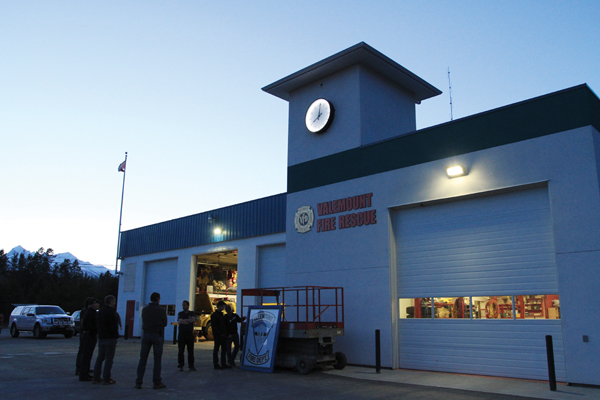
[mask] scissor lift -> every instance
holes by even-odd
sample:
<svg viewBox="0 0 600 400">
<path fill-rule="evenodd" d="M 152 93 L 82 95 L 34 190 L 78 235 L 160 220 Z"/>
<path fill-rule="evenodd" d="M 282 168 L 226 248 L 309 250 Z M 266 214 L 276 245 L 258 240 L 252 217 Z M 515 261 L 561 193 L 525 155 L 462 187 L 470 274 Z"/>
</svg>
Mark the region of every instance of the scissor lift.
<svg viewBox="0 0 600 400">
<path fill-rule="evenodd" d="M 313 368 L 330 365 L 337 369 L 343 369 L 346 365 L 346 357 L 344 353 L 332 351 L 336 336 L 344 336 L 344 306 L 343 287 L 297 286 L 290 287 L 243 289 L 241 294 L 241 312 L 243 317 L 249 305 L 283 305 L 282 321 L 280 326 L 275 364 L 277 367 L 294 368 L 301 374 L 308 374 Z"/>
</svg>

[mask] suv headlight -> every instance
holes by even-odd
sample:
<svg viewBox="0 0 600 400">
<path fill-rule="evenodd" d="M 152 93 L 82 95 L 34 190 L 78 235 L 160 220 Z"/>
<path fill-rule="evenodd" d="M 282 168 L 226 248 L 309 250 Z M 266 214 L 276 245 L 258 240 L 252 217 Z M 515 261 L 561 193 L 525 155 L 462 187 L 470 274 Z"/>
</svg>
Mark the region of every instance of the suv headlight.
<svg viewBox="0 0 600 400">
<path fill-rule="evenodd" d="M 43 318 L 42 317 L 41 322 L 45 324 L 50 324 L 52 323 L 52 319 L 50 318 Z"/>
</svg>

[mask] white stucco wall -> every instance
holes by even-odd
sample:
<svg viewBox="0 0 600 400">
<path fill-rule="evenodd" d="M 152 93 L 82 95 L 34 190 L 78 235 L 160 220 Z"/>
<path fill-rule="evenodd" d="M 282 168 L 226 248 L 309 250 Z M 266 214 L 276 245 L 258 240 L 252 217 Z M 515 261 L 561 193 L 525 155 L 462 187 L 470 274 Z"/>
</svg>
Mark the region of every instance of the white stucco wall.
<svg viewBox="0 0 600 400">
<path fill-rule="evenodd" d="M 397 314 L 394 265 L 391 259 L 388 210 L 393 207 L 489 192 L 547 182 L 553 219 L 568 381 L 600 384 L 600 373 L 593 378 L 586 371 L 598 371 L 598 363 L 591 354 L 598 354 L 600 324 L 588 305 L 582 306 L 582 299 L 592 302 L 598 287 L 598 257 L 600 249 L 600 202 L 595 144 L 599 133 L 591 126 L 533 139 L 367 177 L 339 183 L 288 195 L 287 212 L 286 277 L 288 285 L 310 285 L 343 286 L 345 290 L 346 312 L 346 336 L 339 340 L 338 349 L 347 353 L 348 361 L 355 364 L 374 364 L 374 330 L 382 330 L 382 364 L 388 367 L 397 365 L 394 354 L 397 338 L 394 321 Z M 309 205 L 316 211 L 317 203 L 373 192 L 372 203 L 377 212 L 377 224 L 348 229 L 317 233 L 316 226 L 308 233 L 298 234 L 294 227 L 294 214 L 299 207 Z M 468 168 L 469 174 L 462 178 L 448 179 L 444 168 L 457 162 Z M 582 343 L 582 335 L 589 335 L 590 342 Z"/>
<path fill-rule="evenodd" d="M 257 275 L 257 247 L 285 242 L 285 233 L 279 234 L 262 236 L 239 240 L 211 244 L 126 258 L 122 260 L 122 265 L 128 265 L 135 264 L 135 283 L 133 292 L 124 292 L 124 277 L 120 279 L 117 310 L 125 324 L 126 304 L 128 300 L 136 301 L 133 336 L 141 336 L 141 308 L 150 302 L 149 298 L 143 298 L 144 292 L 144 265 L 148 262 L 174 258 L 177 258 L 177 275 L 175 303 L 177 312 L 181 311 L 181 304 L 184 299 L 190 301 L 195 289 L 195 276 L 194 255 L 234 250 L 238 250 L 238 275 L 237 279 L 238 291 L 244 288 L 251 288 L 256 287 Z M 165 330 L 165 341 L 173 340 L 173 330 L 170 322 L 176 322 L 176 315 L 167 317 L 169 324 Z"/>
</svg>

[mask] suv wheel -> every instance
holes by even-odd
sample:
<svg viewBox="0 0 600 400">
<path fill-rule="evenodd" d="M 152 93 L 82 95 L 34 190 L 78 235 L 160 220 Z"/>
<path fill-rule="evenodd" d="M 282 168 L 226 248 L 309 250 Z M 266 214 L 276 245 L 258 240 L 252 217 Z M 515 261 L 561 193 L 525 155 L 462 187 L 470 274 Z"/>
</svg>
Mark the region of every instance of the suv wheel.
<svg viewBox="0 0 600 400">
<path fill-rule="evenodd" d="M 35 339 L 41 339 L 45 337 L 46 335 L 47 334 L 43 333 L 38 323 L 34 327 L 33 331 L 33 335 Z"/>
<path fill-rule="evenodd" d="M 73 331 L 66 331 L 64 335 L 67 339 L 72 337 L 73 335 Z"/>
<path fill-rule="evenodd" d="M 18 337 L 20 333 L 17 329 L 16 324 L 13 323 L 11 326 L 10 331 L 10 333 L 13 338 L 17 338 Z"/>
</svg>

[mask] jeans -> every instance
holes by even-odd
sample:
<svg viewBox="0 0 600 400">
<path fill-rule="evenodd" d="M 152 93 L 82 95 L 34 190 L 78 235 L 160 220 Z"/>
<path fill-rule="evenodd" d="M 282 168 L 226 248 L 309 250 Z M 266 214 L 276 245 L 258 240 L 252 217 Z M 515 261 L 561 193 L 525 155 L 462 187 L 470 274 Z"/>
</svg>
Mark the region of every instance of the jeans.
<svg viewBox="0 0 600 400">
<path fill-rule="evenodd" d="M 85 377 L 89 375 L 90 367 L 91 362 L 94 350 L 96 346 L 97 339 L 96 335 L 90 335 L 86 332 L 82 332 L 83 352 L 82 352 L 79 378 Z"/>
<path fill-rule="evenodd" d="M 102 372 L 102 377 L 105 383 L 111 381 L 111 370 L 115 353 L 117 343 L 117 339 L 99 339 L 98 342 L 98 354 L 94 369 L 94 380 L 99 381 L 101 375 L 102 363 L 105 362 L 104 366 L 104 370 Z"/>
<path fill-rule="evenodd" d="M 77 355 L 76 360 L 76 373 L 78 376 L 81 368 L 81 364 L 83 352 L 84 345 L 83 338 L 83 332 L 80 332 L 79 337 L 79 346 Z"/>
<path fill-rule="evenodd" d="M 214 366 L 219 366 L 219 349 L 221 349 L 221 367 L 226 366 L 226 359 L 227 353 L 226 348 L 227 340 L 228 340 L 225 336 L 221 337 L 214 336 L 214 340 L 213 357 L 213 362 Z"/>
<path fill-rule="evenodd" d="M 228 362 L 231 364 L 234 362 L 240 347 L 239 339 L 239 335 L 236 331 L 236 333 L 230 335 L 230 337 L 226 340 L 228 340 L 226 345 Z M 233 351 L 231 350 L 231 346 L 233 343 Z"/>
<path fill-rule="evenodd" d="M 162 382 L 161 377 L 161 361 L 163 350 L 163 339 L 161 333 L 144 332 L 142 336 L 140 356 L 137 372 L 136 384 L 142 384 L 146 366 L 150 350 L 153 346 L 154 352 L 154 357 L 153 380 L 154 385 L 160 384 Z"/>
<path fill-rule="evenodd" d="M 184 351 L 187 346 L 188 358 L 188 367 L 194 367 L 195 360 L 194 355 L 194 336 L 193 332 L 180 332 L 178 340 L 178 367 L 182 368 L 184 365 Z"/>
</svg>

